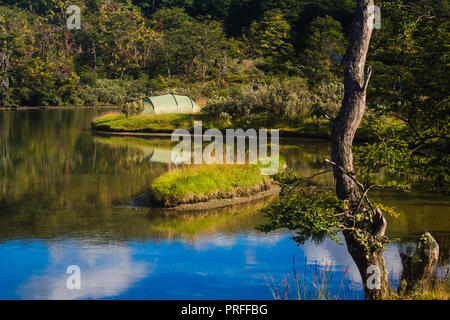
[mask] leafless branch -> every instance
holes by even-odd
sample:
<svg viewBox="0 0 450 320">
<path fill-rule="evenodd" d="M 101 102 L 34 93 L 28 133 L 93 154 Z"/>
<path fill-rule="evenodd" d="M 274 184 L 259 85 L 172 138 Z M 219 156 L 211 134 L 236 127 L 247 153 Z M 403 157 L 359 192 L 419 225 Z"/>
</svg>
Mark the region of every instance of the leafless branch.
<svg viewBox="0 0 450 320">
<path fill-rule="evenodd" d="M 314 178 L 315 177 L 322 174 L 328 173 L 333 171 L 332 169 L 330 170 L 328 170 L 321 172 L 315 174 L 305 180 L 299 180 L 293 183 L 289 186 L 289 189 L 292 190 L 298 186 L 304 183 L 308 182 Z"/>
<path fill-rule="evenodd" d="M 361 189 L 363 192 L 365 189 L 364 185 L 359 182 L 354 176 L 349 173 L 344 169 L 340 166 L 338 165 L 334 162 L 328 159 L 325 159 L 325 163 L 326 162 L 332 165 L 337 169 L 338 169 L 343 173 L 353 180 Z"/>
</svg>

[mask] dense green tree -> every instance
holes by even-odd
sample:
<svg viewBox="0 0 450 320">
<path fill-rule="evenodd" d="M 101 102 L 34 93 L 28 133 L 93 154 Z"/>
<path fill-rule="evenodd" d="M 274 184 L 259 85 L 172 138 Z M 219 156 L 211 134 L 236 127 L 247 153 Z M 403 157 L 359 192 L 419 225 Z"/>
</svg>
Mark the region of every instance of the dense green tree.
<svg viewBox="0 0 450 320">
<path fill-rule="evenodd" d="M 304 62 L 306 71 L 309 78 L 314 82 L 318 82 L 334 80 L 336 79 L 336 75 L 340 73 L 340 64 L 334 60 L 330 54 L 330 50 L 342 57 L 345 53 L 345 45 L 346 41 L 344 36 L 342 27 L 340 22 L 335 20 L 329 16 L 317 17 L 312 21 L 307 42 L 307 46 L 304 52 Z"/>
<path fill-rule="evenodd" d="M 98 28 L 101 35 L 98 40 L 98 46 L 101 51 L 101 57 L 104 61 L 105 71 L 109 77 L 118 77 L 122 78 L 126 73 L 137 73 L 138 69 L 143 68 L 146 64 L 151 49 L 156 43 L 157 34 L 148 26 L 148 22 L 144 19 L 138 10 L 116 3 L 107 1 L 99 6 L 99 11 Z"/>
<path fill-rule="evenodd" d="M 61 39 L 62 34 L 59 27 L 47 23 L 47 19 L 25 11 L 21 11 L 0 7 L 0 40 L 1 46 L 0 51 L 3 57 L 10 57 L 4 60 L 1 72 L 2 80 L 8 86 L 2 86 L 1 99 L 0 105 L 13 105 L 60 104 L 65 100 L 69 100 L 77 85 L 77 76 L 73 70 L 73 62 L 65 44 Z"/>
<path fill-rule="evenodd" d="M 222 21 L 226 20 L 229 14 L 232 0 L 193 0 L 193 4 L 191 13 L 195 16 L 211 16 L 211 18 Z"/>
<path fill-rule="evenodd" d="M 194 0 L 121 0 L 126 2 L 126 3 L 130 2 L 134 5 L 140 8 L 144 15 L 148 18 L 152 16 L 156 11 L 162 8 L 173 8 L 177 7 L 186 10 L 191 10 Z"/>
<path fill-rule="evenodd" d="M 278 8 L 281 10 L 292 27 L 294 45 L 297 50 L 301 51 L 306 48 L 309 31 L 311 23 L 316 17 L 322 17 L 327 15 L 340 22 L 347 34 L 349 32 L 353 20 L 353 16 L 355 5 L 353 0 L 343 0 L 339 1 L 331 0 L 305 0 L 301 1 L 293 0 L 281 0 L 279 1 L 263 1 L 261 5 L 264 10 Z"/>
<path fill-rule="evenodd" d="M 371 108 L 383 114 L 389 113 L 404 122 L 406 131 L 401 138 L 398 134 L 387 137 L 394 142 L 399 139 L 407 139 L 407 146 L 416 157 L 411 158 L 413 171 L 432 178 L 435 186 L 445 190 L 450 190 L 450 160 L 448 156 L 450 129 L 450 103 L 448 99 L 450 55 L 449 54 L 450 24 L 448 20 L 449 12 L 449 1 L 413 1 L 394 0 L 382 2 L 382 29 L 375 32 L 372 53 L 369 58 L 374 67 L 374 79 L 370 92 Z"/>
<path fill-rule="evenodd" d="M 283 13 L 279 9 L 275 9 L 266 12 L 261 19 L 262 20 L 252 22 L 248 34 L 251 50 L 253 53 L 254 57 L 261 56 L 275 63 L 285 61 L 291 57 L 294 51 L 292 44 L 290 43 L 291 35 L 291 27 L 284 17 Z"/>
<path fill-rule="evenodd" d="M 181 28 L 183 25 L 193 21 L 192 17 L 186 13 L 185 9 L 176 7 L 174 8 L 167 8 L 161 9 L 154 13 L 152 17 L 155 24 L 157 24 L 161 31 Z"/>
<path fill-rule="evenodd" d="M 223 66 L 223 60 L 226 55 L 227 43 L 222 24 L 213 20 L 207 20 L 199 21 L 190 17 L 177 7 L 173 9 L 162 9 L 155 13 L 154 17 L 160 21 L 164 27 L 162 32 L 162 36 L 159 47 L 155 53 L 157 58 L 154 61 L 158 64 L 163 61 L 168 76 L 175 74 L 184 74 L 194 78 L 205 80 L 208 75 L 217 75 Z M 157 70 L 158 66 L 154 66 Z"/>
</svg>

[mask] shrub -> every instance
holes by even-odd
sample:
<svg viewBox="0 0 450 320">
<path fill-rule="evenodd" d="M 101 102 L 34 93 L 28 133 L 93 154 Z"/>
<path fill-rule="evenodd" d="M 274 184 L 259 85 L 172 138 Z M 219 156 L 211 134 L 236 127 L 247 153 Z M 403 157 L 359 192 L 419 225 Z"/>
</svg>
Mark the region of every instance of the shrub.
<svg viewBox="0 0 450 320">
<path fill-rule="evenodd" d="M 79 105 L 91 106 L 96 105 L 98 101 L 98 97 L 96 94 L 94 89 L 88 86 L 78 92 L 77 97 L 76 104 Z"/>
<path fill-rule="evenodd" d="M 122 113 L 128 118 L 130 116 L 134 116 L 140 114 L 144 109 L 142 102 L 136 101 L 132 102 L 128 102 L 124 105 L 122 109 Z"/>
<path fill-rule="evenodd" d="M 342 104 L 344 93 L 344 87 L 343 83 L 339 82 L 324 82 L 319 85 L 313 90 L 314 98 L 313 110 L 313 114 L 317 116 L 323 116 L 328 119 L 332 119 L 336 117 Z"/>
<path fill-rule="evenodd" d="M 250 84 L 242 87 L 242 91 L 234 90 L 232 95 L 222 98 L 218 98 L 203 110 L 215 116 L 225 112 L 234 117 L 244 116 L 263 112 L 267 112 L 281 115 L 289 117 L 296 117 L 304 115 L 311 112 L 313 103 L 312 95 L 308 89 L 306 82 L 300 78 L 291 78 L 293 79 L 280 80 L 276 79 L 264 84 Z"/>
<path fill-rule="evenodd" d="M 94 87 L 97 85 L 98 78 L 96 73 L 91 71 L 85 71 L 80 74 L 80 79 L 81 83 Z"/>
<path fill-rule="evenodd" d="M 99 79 L 96 86 L 86 85 L 78 94 L 78 99 L 82 100 L 84 105 L 94 105 L 98 103 L 109 105 L 123 105 L 127 102 L 139 101 L 143 99 L 147 90 L 148 84 L 148 80 L 144 78 L 135 80 L 105 79 Z"/>
<path fill-rule="evenodd" d="M 115 105 L 121 105 L 125 103 L 127 98 L 127 90 L 121 85 L 119 80 L 101 79 L 103 80 L 99 80 L 98 87 L 94 88 L 93 87 L 94 91 L 98 98 L 99 102 Z"/>
</svg>

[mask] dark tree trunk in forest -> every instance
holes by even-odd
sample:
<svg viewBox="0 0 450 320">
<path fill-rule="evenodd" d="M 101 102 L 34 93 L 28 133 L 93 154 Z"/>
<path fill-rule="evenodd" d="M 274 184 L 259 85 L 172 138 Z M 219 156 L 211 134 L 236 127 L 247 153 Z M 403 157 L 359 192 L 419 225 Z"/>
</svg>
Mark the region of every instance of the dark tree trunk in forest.
<svg viewBox="0 0 450 320">
<path fill-rule="evenodd" d="M 333 123 L 332 138 L 332 161 L 348 173 L 354 172 L 352 146 L 356 130 L 360 124 L 365 110 L 367 85 L 370 79 L 371 70 L 366 74 L 365 70 L 366 58 L 370 43 L 372 31 L 369 27 L 369 20 L 374 18 L 370 7 L 374 5 L 374 0 L 356 0 L 356 13 L 351 36 L 346 55 L 343 60 L 345 93 L 343 103 L 339 113 Z M 356 231 L 345 230 L 344 235 L 348 250 L 356 264 L 361 275 L 367 300 L 382 297 L 388 290 L 388 281 L 383 254 L 383 244 L 375 233 L 366 232 L 362 235 Z M 339 199 L 348 201 L 350 211 L 354 216 L 361 196 L 361 191 L 357 183 L 341 170 L 335 168 L 334 173 L 337 195 Z M 380 289 L 370 289 L 367 282 L 371 274 L 367 274 L 370 266 L 378 266 Z M 374 225 L 373 230 L 378 226 Z"/>
</svg>

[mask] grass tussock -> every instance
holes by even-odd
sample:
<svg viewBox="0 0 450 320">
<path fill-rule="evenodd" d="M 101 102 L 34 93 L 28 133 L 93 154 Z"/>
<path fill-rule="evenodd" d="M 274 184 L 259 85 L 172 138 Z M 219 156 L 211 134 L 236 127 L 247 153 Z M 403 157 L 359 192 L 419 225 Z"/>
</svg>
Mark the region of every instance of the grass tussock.
<svg viewBox="0 0 450 320">
<path fill-rule="evenodd" d="M 425 289 L 423 293 L 417 297 L 417 300 L 450 300 L 450 278 L 447 276 L 448 277 L 444 278 L 437 279 L 431 282 L 429 286 Z"/>
<path fill-rule="evenodd" d="M 317 263 L 309 264 L 306 257 L 301 271 L 297 271 L 294 257 L 294 262 L 292 268 L 292 273 L 286 275 L 281 282 L 277 282 L 270 276 L 265 278 L 266 284 L 275 300 L 337 300 L 356 299 L 361 298 L 357 291 L 352 290 L 352 282 L 349 277 L 349 267 L 337 271 L 333 264 L 321 264 Z"/>
<path fill-rule="evenodd" d="M 254 194 L 258 192 L 266 190 L 270 187 L 271 181 L 270 177 L 261 175 L 261 167 L 258 165 L 204 165 L 200 166 L 191 166 L 174 170 L 169 172 L 154 180 L 151 186 L 151 193 L 154 200 L 167 207 L 175 206 L 188 203 L 204 202 L 213 199 L 218 199 L 229 198 Z"/>
<path fill-rule="evenodd" d="M 450 300 L 450 267 L 446 271 L 442 272 L 435 271 L 431 278 L 421 285 L 419 289 L 406 295 L 403 293 L 393 293 L 390 299 L 411 300 Z"/>
<path fill-rule="evenodd" d="M 349 276 L 349 268 L 348 266 L 341 271 L 335 269 L 333 264 L 308 264 L 306 259 L 302 270 L 297 272 L 294 258 L 294 263 L 292 269 L 292 273 L 286 275 L 282 281 L 276 282 L 271 275 L 265 278 L 266 285 L 275 300 L 334 300 L 363 299 L 364 297 L 362 290 L 358 291 L 353 288 L 353 284 Z M 444 274 L 435 274 L 416 291 L 408 294 L 397 293 L 394 287 L 391 287 L 388 295 L 381 298 L 384 300 L 450 300 L 450 268 Z"/>
</svg>

